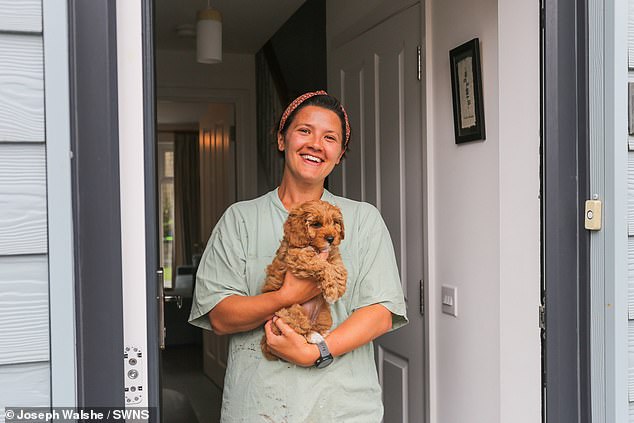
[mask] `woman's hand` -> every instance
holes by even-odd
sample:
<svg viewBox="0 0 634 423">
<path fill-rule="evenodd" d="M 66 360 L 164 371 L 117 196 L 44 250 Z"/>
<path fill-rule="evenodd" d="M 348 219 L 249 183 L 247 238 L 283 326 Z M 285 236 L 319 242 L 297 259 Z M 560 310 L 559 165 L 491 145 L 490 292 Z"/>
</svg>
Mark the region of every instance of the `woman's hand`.
<svg viewBox="0 0 634 423">
<path fill-rule="evenodd" d="M 294 331 L 291 327 L 278 317 L 272 319 L 267 321 L 264 327 L 268 346 L 272 353 L 288 362 L 304 367 L 309 367 L 313 365 L 320 355 L 317 346 L 307 342 L 305 338 Z M 277 326 L 281 333 L 277 336 L 272 329 L 272 325 Z"/>
<path fill-rule="evenodd" d="M 320 294 L 321 290 L 315 281 L 311 279 L 305 279 L 299 278 L 287 271 L 285 275 L 284 282 L 281 288 L 276 292 L 282 297 L 282 302 L 288 306 L 295 304 L 302 304 L 310 300 Z M 328 256 L 329 252 L 323 252 L 318 255 L 321 260 L 326 260 Z"/>
<path fill-rule="evenodd" d="M 317 283 L 311 279 L 302 279 L 295 276 L 291 272 L 287 271 L 285 275 L 284 282 L 281 288 L 277 291 L 281 299 L 282 303 L 286 306 L 290 306 L 294 304 L 302 304 L 320 294 L 321 290 Z"/>
</svg>

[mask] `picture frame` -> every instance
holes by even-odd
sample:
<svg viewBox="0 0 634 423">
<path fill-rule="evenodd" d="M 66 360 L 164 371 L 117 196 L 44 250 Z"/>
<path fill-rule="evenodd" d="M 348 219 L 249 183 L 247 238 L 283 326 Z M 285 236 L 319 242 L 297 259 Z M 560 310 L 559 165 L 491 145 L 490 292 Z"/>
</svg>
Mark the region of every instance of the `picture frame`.
<svg viewBox="0 0 634 423">
<path fill-rule="evenodd" d="M 451 76 L 455 143 L 459 144 L 467 142 L 486 139 L 482 86 L 479 38 L 475 38 L 449 51 Z"/>
</svg>

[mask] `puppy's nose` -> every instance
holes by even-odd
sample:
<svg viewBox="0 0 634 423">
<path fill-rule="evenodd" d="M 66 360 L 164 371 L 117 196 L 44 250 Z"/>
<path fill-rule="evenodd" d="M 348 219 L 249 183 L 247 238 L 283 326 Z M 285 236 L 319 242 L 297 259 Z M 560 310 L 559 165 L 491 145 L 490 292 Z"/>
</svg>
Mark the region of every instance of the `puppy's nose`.
<svg viewBox="0 0 634 423">
<path fill-rule="evenodd" d="M 330 235 L 329 235 L 324 238 L 328 241 L 327 242 L 331 244 L 334 240 L 334 236 Z"/>
</svg>

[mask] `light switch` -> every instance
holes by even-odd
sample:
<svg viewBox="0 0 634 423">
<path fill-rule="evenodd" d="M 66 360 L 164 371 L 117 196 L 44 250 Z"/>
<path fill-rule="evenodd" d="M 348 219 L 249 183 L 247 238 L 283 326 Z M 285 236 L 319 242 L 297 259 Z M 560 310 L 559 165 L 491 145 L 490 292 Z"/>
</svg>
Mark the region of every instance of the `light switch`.
<svg viewBox="0 0 634 423">
<path fill-rule="evenodd" d="M 457 287 L 445 286 L 443 285 L 441 289 L 441 296 L 442 312 L 453 316 L 457 317 Z"/>
</svg>

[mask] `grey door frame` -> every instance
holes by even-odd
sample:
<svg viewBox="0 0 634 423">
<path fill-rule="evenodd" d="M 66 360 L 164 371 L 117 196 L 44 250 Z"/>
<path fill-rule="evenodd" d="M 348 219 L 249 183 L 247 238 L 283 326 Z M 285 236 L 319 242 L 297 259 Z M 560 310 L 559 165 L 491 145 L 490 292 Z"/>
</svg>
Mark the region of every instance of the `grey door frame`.
<svg viewBox="0 0 634 423">
<path fill-rule="evenodd" d="M 72 169 L 77 323 L 77 406 L 82 407 L 124 407 L 124 332 L 123 309 L 119 153 L 116 16 L 116 0 L 87 1 L 81 0 L 69 0 L 69 23 L 71 146 L 73 157 Z M 156 210 L 155 153 L 155 93 L 152 0 L 142 0 L 144 100 L 145 201 L 147 210 Z M 158 328 L 158 318 L 156 272 L 158 260 L 156 217 L 150 213 L 146 215 L 146 240 L 147 260 L 146 264 L 148 328 Z M 148 380 L 148 396 L 152 422 L 161 422 L 160 405 L 160 357 L 157 331 L 149 330 L 147 358 Z"/>
<path fill-rule="evenodd" d="M 77 406 L 82 407 L 124 407 L 123 321 L 119 157 L 116 34 L 116 16 L 115 1 L 97 1 L 69 0 L 70 98 L 74 237 L 75 252 L 77 369 Z"/>
<path fill-rule="evenodd" d="M 159 296 L 157 280 L 156 274 L 160 261 L 159 257 L 158 198 L 157 173 L 157 137 L 155 60 L 154 39 L 154 0 L 141 0 L 142 10 L 143 104 L 143 114 L 145 185 L 145 199 L 146 249 L 146 278 L 148 282 L 146 287 L 147 299 L 146 303 L 148 335 L 147 344 L 148 405 L 157 411 L 156 423 L 162 421 L 161 400 L 162 396 L 161 359 L 159 335 L 159 312 L 157 300 Z"/>
<path fill-rule="evenodd" d="M 542 331 L 543 417 L 544 422 L 573 423 L 591 422 L 590 377 L 590 236 L 583 226 L 584 203 L 589 194 L 588 69 L 588 0 L 542 0 L 541 58 L 542 104 L 542 303 L 545 307 L 545 327 Z"/>
</svg>

